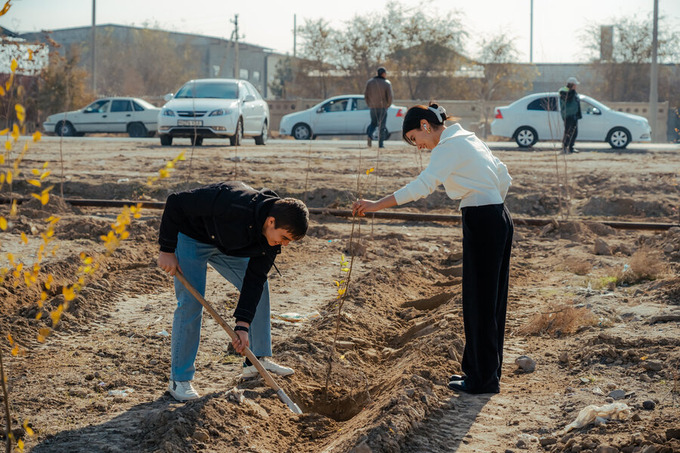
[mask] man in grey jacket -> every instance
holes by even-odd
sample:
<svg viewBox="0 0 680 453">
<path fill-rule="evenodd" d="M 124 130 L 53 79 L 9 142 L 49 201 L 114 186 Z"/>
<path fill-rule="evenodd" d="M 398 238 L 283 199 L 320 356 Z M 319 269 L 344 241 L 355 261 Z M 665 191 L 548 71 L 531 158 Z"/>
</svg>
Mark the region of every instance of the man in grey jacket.
<svg viewBox="0 0 680 453">
<path fill-rule="evenodd" d="M 371 122 L 368 129 L 368 146 L 372 146 L 372 136 L 376 128 L 379 127 L 379 147 L 384 149 L 384 140 L 388 132 L 386 127 L 387 109 L 391 106 L 393 99 L 393 95 L 391 83 L 386 77 L 387 73 L 385 67 L 380 67 L 377 71 L 377 75 L 368 80 L 366 86 L 364 96 L 367 104 L 370 110 Z"/>
</svg>

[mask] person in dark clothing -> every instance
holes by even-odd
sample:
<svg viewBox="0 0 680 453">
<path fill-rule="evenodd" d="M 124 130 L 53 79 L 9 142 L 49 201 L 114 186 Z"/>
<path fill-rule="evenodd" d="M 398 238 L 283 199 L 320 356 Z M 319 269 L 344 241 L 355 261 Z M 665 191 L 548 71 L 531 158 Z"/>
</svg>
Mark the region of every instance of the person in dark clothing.
<svg viewBox="0 0 680 453">
<path fill-rule="evenodd" d="M 201 294 L 205 294 L 207 263 L 241 291 L 234 314 L 236 338 L 232 343 L 237 352 L 242 353 L 248 346 L 258 358 L 271 356 L 271 333 L 269 295 L 267 275 L 282 247 L 305 236 L 308 226 L 308 210 L 300 200 L 279 197 L 273 191 L 265 189 L 258 191 L 241 182 L 223 182 L 173 194 L 168 197 L 162 217 L 159 235 L 160 251 L 158 261 L 159 267 L 172 276 L 181 271 L 189 283 Z M 179 401 L 187 401 L 200 397 L 192 384 L 195 371 L 194 365 L 199 346 L 202 314 L 202 306 L 176 278 L 175 291 L 178 304 L 174 313 L 171 344 L 171 372 L 168 392 Z M 267 370 L 279 375 L 290 375 L 293 370 L 265 358 L 260 361 Z M 257 375 L 256 367 L 246 359 L 242 375 L 245 379 Z"/>
<path fill-rule="evenodd" d="M 560 109 L 561 115 L 564 121 L 564 132 L 562 144 L 562 152 L 566 154 L 571 153 L 577 153 L 578 151 L 574 149 L 574 144 L 578 134 L 578 120 L 582 118 L 580 100 L 575 88 L 579 83 L 575 77 L 569 77 L 566 86 L 559 89 L 560 103 Z"/>
<path fill-rule="evenodd" d="M 376 128 L 379 128 L 379 147 L 384 149 L 384 141 L 388 133 L 386 126 L 387 112 L 388 108 L 392 105 L 393 97 L 392 87 L 390 81 L 386 79 L 387 73 L 385 67 L 380 67 L 377 71 L 377 75 L 367 81 L 364 94 L 365 100 L 370 110 L 370 114 L 371 122 L 368 128 L 368 146 L 372 146 L 372 137 Z"/>
<path fill-rule="evenodd" d="M 431 103 L 429 106 L 417 105 L 407 110 L 402 127 L 404 141 L 421 149 L 431 150 L 430 163 L 417 178 L 392 194 L 375 201 L 358 199 L 353 206 L 353 214 L 360 215 L 417 200 L 434 192 L 441 184 L 451 199 L 461 198 L 463 240 L 463 274 L 462 289 L 463 321 L 466 341 L 461 366 L 464 375 L 450 376 L 449 388 L 469 393 L 499 393 L 509 281 L 509 268 L 514 227 L 511 216 L 504 203 L 512 179 L 506 167 L 475 134 L 464 129 L 458 124 L 444 125 L 448 118 L 443 107 Z"/>
</svg>

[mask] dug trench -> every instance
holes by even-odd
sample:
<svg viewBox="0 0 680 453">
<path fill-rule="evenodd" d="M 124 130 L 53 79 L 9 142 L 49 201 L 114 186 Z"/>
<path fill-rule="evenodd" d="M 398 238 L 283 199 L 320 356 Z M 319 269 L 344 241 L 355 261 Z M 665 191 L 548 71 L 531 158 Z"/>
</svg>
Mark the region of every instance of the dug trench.
<svg viewBox="0 0 680 453">
<path fill-rule="evenodd" d="M 296 374 L 278 382 L 306 413 L 294 416 L 260 380 L 239 381 L 241 358 L 230 352 L 226 334 L 206 316 L 197 364 L 196 384 L 203 397 L 183 405 L 166 395 L 174 298 L 171 280 L 155 267 L 159 212 L 148 210 L 131 227 L 131 236 L 111 257 L 103 254 L 99 236 L 105 234 L 118 211 L 104 208 L 71 208 L 54 197 L 46 211 L 35 203 L 23 205 L 2 238 L 3 252 L 23 249 L 20 233 L 28 235 L 28 247 L 35 251 L 46 214 L 60 214 L 53 242 L 60 250 L 42 264 L 56 279 L 39 321 L 36 294 L 9 279 L 2 283 L 0 326 L 22 347 L 18 358 L 5 354 L 15 438 L 23 437 L 28 451 L 116 452 L 157 451 L 450 452 L 559 451 L 678 451 L 679 369 L 680 229 L 652 232 L 614 230 L 596 221 L 616 215 L 620 220 L 672 222 L 677 221 L 678 189 L 676 172 L 669 170 L 679 155 L 675 151 L 620 155 L 586 152 L 570 160 L 571 215 L 592 215 L 587 222 L 557 221 L 538 229 L 519 225 L 515 230 L 509 308 L 501 395 L 459 395 L 445 387 L 448 374 L 458 371 L 463 342 L 460 308 L 460 228 L 445 224 L 384 221 L 362 227 L 352 285 L 340 315 L 340 336 L 331 356 L 338 302 L 333 281 L 341 278 L 340 254 L 348 255 L 349 221 L 315 215 L 309 237 L 288 247 L 277 262 L 283 276 L 271 273 L 275 359 L 296 369 Z M 357 148 L 339 153 L 335 144 L 323 145 L 307 191 L 305 151 L 291 143 L 244 147 L 238 170 L 219 147 L 206 147 L 174 178 L 152 191 L 144 186 L 147 171 L 163 165 L 171 153 L 167 149 L 124 142 L 90 144 L 74 139 L 64 189 L 66 197 L 164 199 L 168 192 L 214 181 L 215 177 L 239 177 L 255 187 L 272 186 L 282 195 L 304 197 L 312 207 L 347 207 L 354 195 L 349 189 L 367 164 L 356 163 Z M 561 211 L 551 154 L 500 151 L 514 179 L 507 203 L 514 216 L 557 216 Z M 37 329 L 50 325 L 48 310 L 61 303 L 60 287 L 72 281 L 80 262 L 80 251 L 95 256 L 101 264 L 98 274 L 75 299 L 46 343 L 35 341 Z M 386 149 L 377 192 L 393 191 L 418 174 L 402 148 L 394 146 Z M 595 423 L 558 435 L 587 405 L 603 405 L 623 401 L 631 410 L 626 420 Z M 206 297 L 226 318 L 231 312 L 237 292 L 211 272 Z M 457 206 L 441 190 L 405 209 L 453 214 Z M 35 144 L 40 159 L 60 160 L 52 142 Z M 521 354 L 536 360 L 536 370 L 527 374 L 514 363 Z M 629 278 L 626 271 L 644 251 L 640 266 L 652 271 Z M 280 319 L 295 311 L 304 321 L 295 324 Z M 18 181 L 14 188 L 27 196 L 32 188 Z M 26 419 L 37 435 L 31 437 L 20 427 Z M 326 390 L 328 358 L 334 359 Z"/>
<path fill-rule="evenodd" d="M 677 365 L 680 359 L 677 322 L 673 323 L 680 281 L 669 276 L 612 291 L 592 286 L 642 246 L 658 251 L 666 266 L 676 267 L 680 230 L 659 234 L 622 234 L 600 224 L 564 223 L 541 229 L 517 228 L 502 395 L 457 395 L 446 388 L 448 374 L 459 371 L 462 348 L 460 231 L 450 226 L 393 222 L 376 225 L 372 239 L 366 231 L 359 237 L 353 282 L 340 314 L 332 280 L 339 277 L 333 266 L 348 249 L 349 224 L 332 218 L 315 218 L 308 238 L 280 256 L 284 277 L 272 277 L 272 293 L 293 302 L 273 308 L 277 315 L 294 308 L 310 315 L 301 323 L 274 322 L 275 358 L 296 370 L 295 374 L 278 382 L 305 412 L 295 416 L 260 379 L 239 380 L 240 359 L 228 349 L 226 334 L 206 316 L 196 381 L 203 395 L 199 400 L 181 405 L 162 392 L 167 384 L 173 295 L 170 280 L 155 267 L 157 214 L 150 213 L 131 227 L 134 233 L 112 256 L 99 255 L 101 267 L 96 279 L 82 291 L 45 345 L 35 342 L 35 332 L 50 316 L 36 320 L 35 294 L 17 291 L 8 279 L 3 285 L 5 308 L 2 324 L 24 346 L 25 356 L 11 359 L 8 374 L 15 420 L 28 420 L 37 434 L 32 439 L 19 427 L 14 433 L 25 440 L 30 451 L 171 451 L 359 451 L 495 451 L 518 446 L 549 451 L 586 451 L 602 445 L 616 445 L 623 452 L 651 445 L 658 451 L 675 451 Z M 636 416 L 625 422 L 586 427 L 559 437 L 555 434 L 574 419 L 583 406 L 603 401 L 611 391 L 621 390 Z M 65 206 L 59 235 L 70 250 L 95 250 L 98 236 L 113 214 L 110 210 L 70 213 Z M 542 324 L 533 318 L 558 303 L 572 304 L 594 314 L 571 325 Z M 55 307 L 61 300 L 57 289 L 74 275 L 77 255 L 44 264 L 55 277 L 55 289 L 45 308 Z M 236 294 L 212 273 L 206 298 L 227 316 Z M 12 223 L 11 236 L 28 231 L 40 216 L 28 210 Z M 518 371 L 514 358 L 529 353 L 540 363 L 536 373 L 526 374 Z M 592 243 L 602 236 L 620 251 L 611 257 L 592 254 Z M 582 278 L 578 261 L 597 267 Z M 658 406 L 653 412 L 641 409 L 648 400 Z M 337 319 L 340 333 L 333 347 Z"/>
</svg>

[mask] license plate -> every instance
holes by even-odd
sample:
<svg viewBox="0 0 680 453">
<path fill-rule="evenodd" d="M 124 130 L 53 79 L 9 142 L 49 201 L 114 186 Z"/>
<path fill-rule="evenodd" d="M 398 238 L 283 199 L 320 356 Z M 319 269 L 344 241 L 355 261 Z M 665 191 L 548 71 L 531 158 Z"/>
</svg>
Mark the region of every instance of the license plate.
<svg viewBox="0 0 680 453">
<path fill-rule="evenodd" d="M 178 126 L 202 126 L 203 124 L 202 120 L 178 120 Z"/>
</svg>

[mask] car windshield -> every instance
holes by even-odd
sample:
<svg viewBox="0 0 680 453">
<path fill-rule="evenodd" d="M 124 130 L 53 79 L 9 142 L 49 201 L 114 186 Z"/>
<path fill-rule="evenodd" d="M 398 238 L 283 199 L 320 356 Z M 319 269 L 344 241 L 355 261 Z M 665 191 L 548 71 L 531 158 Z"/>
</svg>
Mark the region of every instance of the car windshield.
<svg viewBox="0 0 680 453">
<path fill-rule="evenodd" d="M 588 96 L 583 95 L 582 94 L 581 99 L 589 103 L 595 107 L 596 107 L 602 111 L 606 110 L 610 110 L 610 108 L 598 101 Z"/>
<path fill-rule="evenodd" d="M 238 84 L 234 82 L 190 82 L 183 86 L 177 93 L 175 98 L 207 98 L 230 99 L 238 99 Z"/>
</svg>

